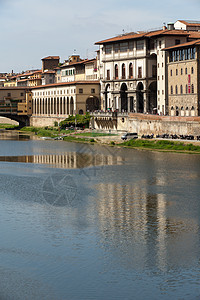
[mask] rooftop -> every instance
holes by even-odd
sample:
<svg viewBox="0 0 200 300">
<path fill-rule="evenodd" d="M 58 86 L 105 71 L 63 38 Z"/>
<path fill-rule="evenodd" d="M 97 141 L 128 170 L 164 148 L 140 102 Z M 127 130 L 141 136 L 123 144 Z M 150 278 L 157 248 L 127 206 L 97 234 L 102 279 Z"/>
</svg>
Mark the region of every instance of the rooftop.
<svg viewBox="0 0 200 300">
<path fill-rule="evenodd" d="M 146 32 L 138 33 L 133 33 L 125 34 L 115 37 L 100 41 L 95 43 L 97 45 L 109 43 L 114 42 L 129 40 L 134 39 L 145 38 L 149 38 L 159 36 L 174 35 L 181 36 L 189 36 L 189 34 L 187 31 L 183 30 L 173 30 L 164 29 L 160 30 Z"/>
</svg>

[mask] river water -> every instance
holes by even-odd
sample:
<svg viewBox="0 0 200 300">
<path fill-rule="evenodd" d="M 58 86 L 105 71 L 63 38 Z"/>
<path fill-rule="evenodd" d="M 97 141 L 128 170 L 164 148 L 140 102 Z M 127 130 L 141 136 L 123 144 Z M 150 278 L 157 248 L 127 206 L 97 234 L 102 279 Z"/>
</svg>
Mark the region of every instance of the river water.
<svg viewBox="0 0 200 300">
<path fill-rule="evenodd" d="M 1 224 L 0 235 L 0 299 L 55 299 L 84 300 L 151 299 L 200 299 L 200 155 L 192 155 L 152 152 L 50 140 L 34 140 L 28 137 L 12 133 L 0 133 L 0 220 Z"/>
</svg>

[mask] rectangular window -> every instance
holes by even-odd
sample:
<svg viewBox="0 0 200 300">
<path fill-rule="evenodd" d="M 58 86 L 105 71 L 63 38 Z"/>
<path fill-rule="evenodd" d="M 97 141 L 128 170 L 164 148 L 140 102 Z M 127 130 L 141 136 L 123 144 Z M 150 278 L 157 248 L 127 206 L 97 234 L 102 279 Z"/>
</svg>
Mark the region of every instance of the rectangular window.
<svg viewBox="0 0 200 300">
<path fill-rule="evenodd" d="M 142 67 L 138 67 L 138 78 L 142 78 Z"/>
<path fill-rule="evenodd" d="M 11 95 L 11 93 L 8 93 L 8 97 L 12 96 Z"/>
<path fill-rule="evenodd" d="M 95 89 L 91 89 L 91 93 L 95 93 Z"/>
<path fill-rule="evenodd" d="M 112 45 L 106 45 L 105 48 L 105 54 L 111 54 L 112 50 Z"/>
<path fill-rule="evenodd" d="M 144 40 L 138 40 L 136 43 L 136 49 L 139 50 L 143 50 L 144 48 Z"/>
<path fill-rule="evenodd" d="M 180 39 L 175 39 L 175 45 L 179 45 L 180 43 Z"/>
<path fill-rule="evenodd" d="M 132 40 L 130 43 L 129 41 L 129 51 L 133 51 L 134 44 Z"/>
<path fill-rule="evenodd" d="M 83 89 L 81 87 L 79 90 L 79 94 L 82 94 L 83 93 Z"/>
<path fill-rule="evenodd" d="M 121 43 L 120 46 L 120 52 L 127 52 L 128 50 L 128 43 L 127 42 L 125 43 Z"/>
<path fill-rule="evenodd" d="M 114 52 L 117 53 L 119 52 L 119 44 L 115 44 L 114 47 Z"/>
<path fill-rule="evenodd" d="M 22 98 L 23 94 L 23 93 L 21 93 L 20 95 Z"/>
</svg>

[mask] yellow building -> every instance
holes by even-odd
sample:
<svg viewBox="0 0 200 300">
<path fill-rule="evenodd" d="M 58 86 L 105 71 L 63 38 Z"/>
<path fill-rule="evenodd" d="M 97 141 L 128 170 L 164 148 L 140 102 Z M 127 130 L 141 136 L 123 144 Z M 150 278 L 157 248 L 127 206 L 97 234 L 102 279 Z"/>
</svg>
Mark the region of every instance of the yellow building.
<svg viewBox="0 0 200 300">
<path fill-rule="evenodd" d="M 181 44 L 171 47 L 164 49 L 167 51 L 167 55 L 168 93 L 168 107 L 170 116 L 200 116 L 200 96 L 199 92 L 200 84 L 200 65 L 199 61 L 200 53 L 200 40 L 196 40 L 188 43 Z"/>
</svg>

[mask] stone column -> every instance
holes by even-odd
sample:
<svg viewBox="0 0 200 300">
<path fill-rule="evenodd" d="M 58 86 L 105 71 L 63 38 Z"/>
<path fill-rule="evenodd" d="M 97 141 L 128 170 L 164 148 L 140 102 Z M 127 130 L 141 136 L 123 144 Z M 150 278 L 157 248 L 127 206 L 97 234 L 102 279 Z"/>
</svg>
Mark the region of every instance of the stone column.
<svg viewBox="0 0 200 300">
<path fill-rule="evenodd" d="M 130 97 L 127 97 L 128 105 L 128 113 L 130 113 Z"/>
<path fill-rule="evenodd" d="M 121 111 L 121 97 L 118 97 L 118 109 L 120 113 Z"/>
<path fill-rule="evenodd" d="M 147 96 L 146 91 L 144 94 L 143 92 L 143 97 L 144 109 L 144 113 L 148 112 L 147 111 Z"/>
<path fill-rule="evenodd" d="M 32 112 L 34 116 L 36 111 L 35 108 L 35 99 L 33 99 L 32 104 Z"/>
</svg>

